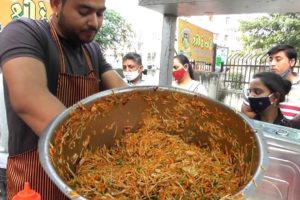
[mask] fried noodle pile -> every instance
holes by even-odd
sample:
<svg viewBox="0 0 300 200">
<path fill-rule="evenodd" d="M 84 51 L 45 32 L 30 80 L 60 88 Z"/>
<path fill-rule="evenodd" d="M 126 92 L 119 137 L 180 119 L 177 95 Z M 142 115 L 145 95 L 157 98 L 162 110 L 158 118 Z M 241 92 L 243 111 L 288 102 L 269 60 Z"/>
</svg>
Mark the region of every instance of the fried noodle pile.
<svg viewBox="0 0 300 200">
<path fill-rule="evenodd" d="M 90 135 L 84 143 L 80 155 L 74 154 L 74 171 L 69 167 L 69 163 L 60 157 L 66 149 L 74 149 L 77 139 L 79 142 L 85 130 L 85 123 L 96 120 L 99 115 L 105 116 L 113 106 L 117 104 L 126 105 L 134 95 L 123 98 L 97 102 L 91 107 L 80 107 L 72 114 L 70 119 L 57 132 L 55 142 L 59 148 L 55 148 L 51 143 L 50 151 L 52 162 L 65 182 L 79 194 L 88 199 L 94 200 L 107 199 L 162 199 L 181 199 L 185 200 L 196 199 L 205 200 L 230 199 L 232 194 L 234 194 L 250 180 L 252 165 L 244 162 L 246 153 L 249 152 L 246 145 L 240 148 L 236 139 L 232 137 L 230 129 L 224 131 L 226 126 L 220 121 L 213 119 L 212 116 L 222 117 L 222 113 L 209 111 L 203 103 L 196 98 L 190 99 L 181 98 L 176 94 L 155 99 L 155 96 L 148 95 L 142 96 L 149 105 L 142 118 L 137 130 L 123 129 L 123 136 L 116 139 L 113 146 L 94 149 L 89 149 Z M 199 143 L 191 143 L 197 135 L 206 134 L 211 133 L 210 145 L 203 145 Z M 158 110 L 157 106 L 175 101 L 179 102 L 173 108 L 164 109 L 163 113 Z M 225 137 L 233 149 L 229 150 L 220 147 L 217 142 Z M 194 130 L 186 129 L 194 126 Z M 224 122 L 229 116 L 224 116 Z M 109 129 L 113 128 L 114 122 Z M 122 129 L 117 127 L 116 131 Z M 237 152 L 234 148 L 239 149 Z"/>
</svg>

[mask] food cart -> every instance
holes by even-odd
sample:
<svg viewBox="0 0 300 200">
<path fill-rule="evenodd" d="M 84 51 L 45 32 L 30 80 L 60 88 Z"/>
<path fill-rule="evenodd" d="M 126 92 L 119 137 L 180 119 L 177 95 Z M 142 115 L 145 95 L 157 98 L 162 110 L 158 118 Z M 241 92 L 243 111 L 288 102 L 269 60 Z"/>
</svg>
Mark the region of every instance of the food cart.
<svg viewBox="0 0 300 200">
<path fill-rule="evenodd" d="M 300 1 L 296 0 L 277 0 L 273 1 L 265 0 L 257 0 L 253 1 L 247 0 L 139 0 L 139 5 L 156 11 L 163 14 L 163 22 L 162 37 L 161 52 L 160 85 L 171 85 L 172 75 L 172 68 L 167 66 L 172 66 L 174 51 L 174 46 L 177 17 L 182 16 L 212 15 L 225 14 L 260 13 L 272 13 L 277 12 L 281 13 L 292 12 L 300 12 Z M 257 190 L 255 194 L 251 199 L 260 200 L 296 200 L 300 199 L 300 169 L 300 130 L 293 129 L 253 120 L 257 129 L 261 130 L 268 146 L 268 155 L 270 162 L 265 174 L 263 181 L 257 186 Z"/>
</svg>

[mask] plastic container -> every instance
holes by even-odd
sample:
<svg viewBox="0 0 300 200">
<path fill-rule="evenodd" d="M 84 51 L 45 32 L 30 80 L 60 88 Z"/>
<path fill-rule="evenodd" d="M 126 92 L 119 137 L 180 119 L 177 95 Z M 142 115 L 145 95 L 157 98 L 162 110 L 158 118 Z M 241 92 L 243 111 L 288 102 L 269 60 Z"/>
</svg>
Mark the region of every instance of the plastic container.
<svg viewBox="0 0 300 200">
<path fill-rule="evenodd" d="M 13 198 L 12 200 L 41 200 L 41 195 L 35 191 L 30 188 L 30 185 L 27 181 L 24 186 L 24 189 L 23 190 L 18 192 Z"/>
</svg>

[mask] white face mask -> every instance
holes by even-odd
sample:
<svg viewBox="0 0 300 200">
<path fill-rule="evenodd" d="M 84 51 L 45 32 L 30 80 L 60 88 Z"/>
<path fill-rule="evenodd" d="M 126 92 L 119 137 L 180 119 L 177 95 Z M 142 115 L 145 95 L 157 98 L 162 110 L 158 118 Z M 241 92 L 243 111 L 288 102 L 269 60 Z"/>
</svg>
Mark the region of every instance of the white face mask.
<svg viewBox="0 0 300 200">
<path fill-rule="evenodd" d="M 137 69 L 136 71 L 128 72 L 123 71 L 123 73 L 125 77 L 128 81 L 132 81 L 136 79 L 139 75 L 139 73 Z"/>
</svg>

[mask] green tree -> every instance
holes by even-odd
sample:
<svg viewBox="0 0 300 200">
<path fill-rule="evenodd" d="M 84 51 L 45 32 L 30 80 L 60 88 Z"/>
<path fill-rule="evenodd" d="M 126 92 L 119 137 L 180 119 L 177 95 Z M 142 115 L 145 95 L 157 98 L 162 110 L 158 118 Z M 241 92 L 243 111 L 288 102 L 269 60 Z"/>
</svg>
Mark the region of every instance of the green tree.
<svg viewBox="0 0 300 200">
<path fill-rule="evenodd" d="M 103 25 L 97 34 L 95 38 L 95 41 L 99 43 L 102 49 L 104 54 L 108 54 L 112 55 L 116 57 L 120 55 L 125 50 L 132 48 L 133 42 L 135 35 L 131 25 L 118 13 L 116 11 L 109 9 L 107 9 L 104 14 L 104 20 Z"/>
<path fill-rule="evenodd" d="M 260 17 L 254 20 L 248 21 L 241 21 L 240 24 L 240 28 L 239 28 L 242 33 L 242 39 L 244 50 L 248 51 L 255 51 L 256 53 L 265 52 L 272 46 L 276 44 L 282 43 L 289 44 L 293 46 L 300 52 L 300 14 L 296 13 L 287 13 L 285 14 L 273 14 L 266 16 Z"/>
</svg>

